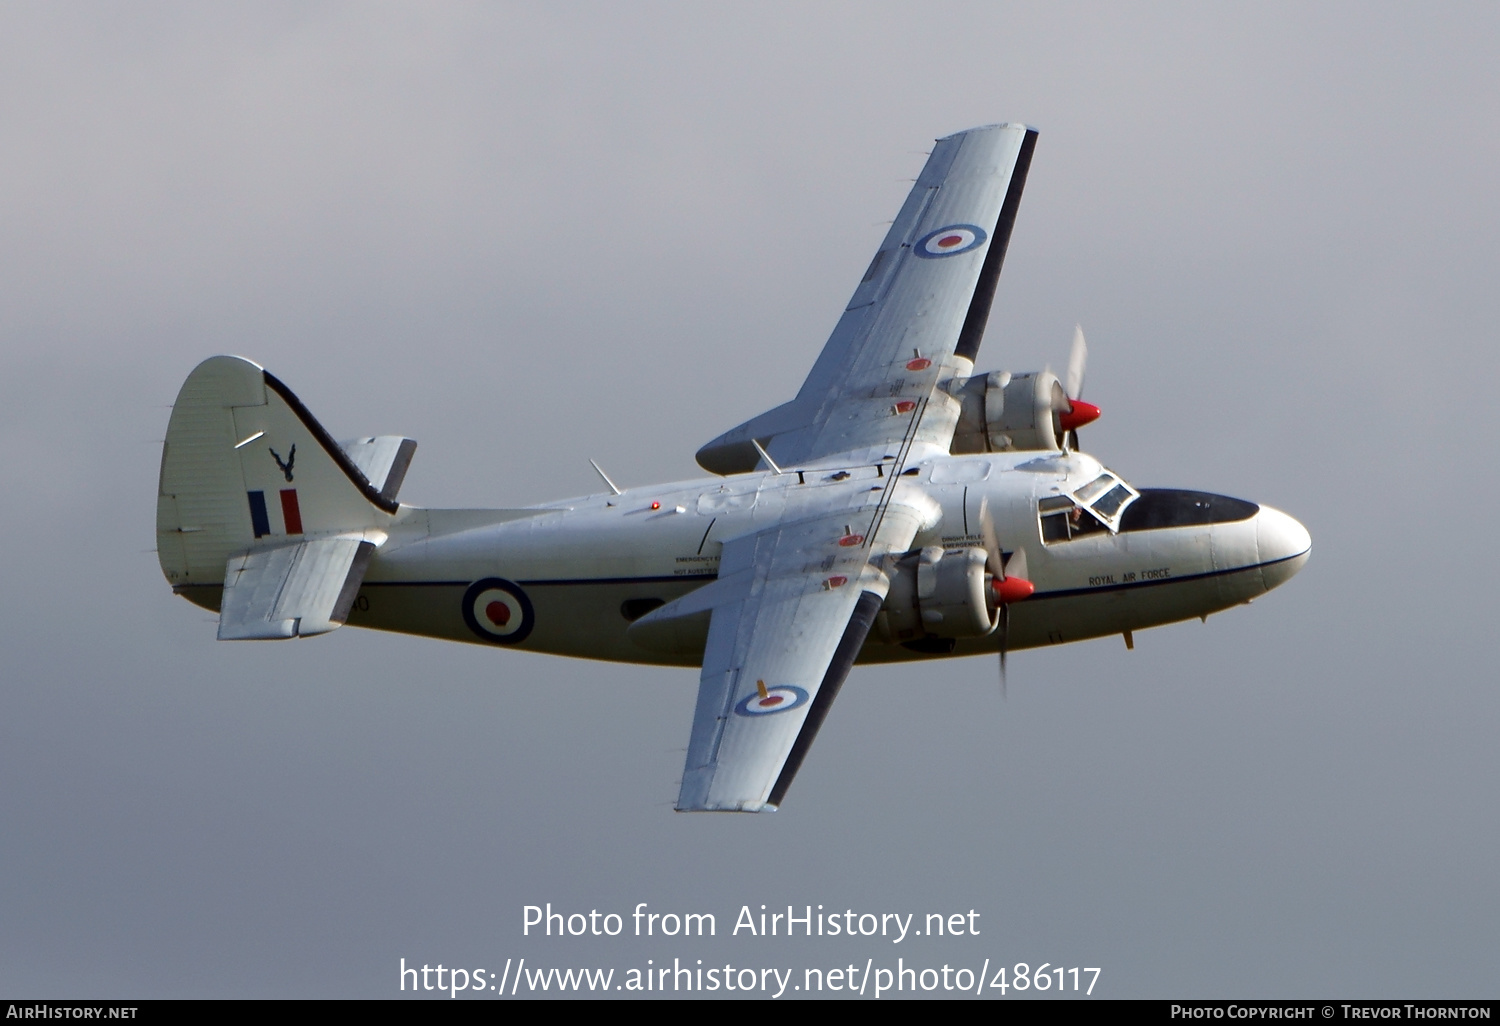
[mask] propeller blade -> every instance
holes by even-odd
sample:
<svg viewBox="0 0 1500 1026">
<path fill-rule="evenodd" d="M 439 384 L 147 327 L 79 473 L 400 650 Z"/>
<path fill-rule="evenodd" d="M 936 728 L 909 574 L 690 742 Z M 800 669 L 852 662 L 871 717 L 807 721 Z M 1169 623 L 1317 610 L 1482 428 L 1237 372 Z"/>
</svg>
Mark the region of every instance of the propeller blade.
<svg viewBox="0 0 1500 1026">
<path fill-rule="evenodd" d="M 1011 556 L 1005 568 L 1006 576 L 1023 579 L 1027 579 L 1027 561 L 1024 549 L 1018 548 Z"/>
<path fill-rule="evenodd" d="M 1070 399 L 1081 399 L 1087 355 L 1087 347 L 1081 325 L 1076 325 L 1068 362 L 1065 384 L 1067 394 Z"/>
<path fill-rule="evenodd" d="M 991 575 L 993 595 L 998 606 L 999 621 L 997 628 L 1000 635 L 999 664 L 1002 699 L 1007 695 L 1007 656 L 1009 640 L 1010 603 L 1024 599 L 1033 593 L 1035 587 L 1026 577 L 1027 563 L 1024 549 L 1017 549 L 1006 562 L 1002 555 L 986 498 L 982 499 L 979 514 L 980 528 L 986 554 L 986 565 Z"/>
<path fill-rule="evenodd" d="M 999 651 L 999 666 L 1002 700 L 1007 699 L 1007 660 L 1009 617 L 1009 606 L 1004 604 L 1001 608 L 1001 637 Z"/>
<path fill-rule="evenodd" d="M 981 534 L 986 555 L 986 566 L 993 578 L 1002 579 L 1005 575 L 1004 567 L 997 539 L 989 512 L 987 496 L 981 500 L 979 515 Z"/>
<path fill-rule="evenodd" d="M 1067 422 L 1074 409 L 1074 405 L 1066 393 L 1062 381 L 1054 376 L 1051 385 L 1050 402 L 1054 417 L 1054 427 L 1058 434 L 1058 444 L 1060 448 L 1067 449 L 1069 426 Z"/>
</svg>

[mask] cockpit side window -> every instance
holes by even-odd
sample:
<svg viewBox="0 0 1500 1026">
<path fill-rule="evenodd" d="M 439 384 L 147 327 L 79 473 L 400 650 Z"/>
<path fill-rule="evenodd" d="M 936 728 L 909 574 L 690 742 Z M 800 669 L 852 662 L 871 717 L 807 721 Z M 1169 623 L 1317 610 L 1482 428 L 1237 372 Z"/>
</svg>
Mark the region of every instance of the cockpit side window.
<svg viewBox="0 0 1500 1026">
<path fill-rule="evenodd" d="M 1051 496 L 1039 501 L 1039 510 L 1042 538 L 1045 543 L 1065 542 L 1082 536 L 1107 531 L 1108 527 L 1087 509 L 1074 503 L 1071 498 L 1064 496 Z"/>
</svg>

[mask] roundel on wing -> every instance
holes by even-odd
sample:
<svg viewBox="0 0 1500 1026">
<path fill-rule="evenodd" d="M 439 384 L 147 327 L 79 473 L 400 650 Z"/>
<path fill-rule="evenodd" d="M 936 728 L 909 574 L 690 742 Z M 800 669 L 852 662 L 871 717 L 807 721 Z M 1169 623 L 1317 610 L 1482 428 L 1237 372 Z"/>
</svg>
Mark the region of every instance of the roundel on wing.
<svg viewBox="0 0 1500 1026">
<path fill-rule="evenodd" d="M 483 640 L 502 645 L 514 645 L 525 639 L 534 627 L 535 617 L 532 605 L 523 590 L 516 583 L 496 578 L 479 580 L 468 587 L 463 598 L 462 613 L 467 626 Z"/>
<path fill-rule="evenodd" d="M 791 710 L 808 703 L 809 697 L 803 688 L 791 685 L 778 685 L 767 688 L 764 697 L 758 690 L 750 694 L 736 704 L 735 711 L 739 716 L 763 716 Z"/>
<path fill-rule="evenodd" d="M 955 255 L 973 250 L 985 242 L 987 235 L 983 228 L 968 224 L 958 224 L 944 227 L 928 233 L 916 242 L 913 248 L 917 256 L 927 258 L 937 258 Z"/>
</svg>

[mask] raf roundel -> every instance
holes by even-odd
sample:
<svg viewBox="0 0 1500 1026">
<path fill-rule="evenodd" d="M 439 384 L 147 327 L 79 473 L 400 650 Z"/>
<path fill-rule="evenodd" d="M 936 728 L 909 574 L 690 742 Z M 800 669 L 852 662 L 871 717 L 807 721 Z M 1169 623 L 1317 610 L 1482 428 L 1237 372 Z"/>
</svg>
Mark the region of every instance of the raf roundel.
<svg viewBox="0 0 1500 1026">
<path fill-rule="evenodd" d="M 978 226 L 967 224 L 957 224 L 938 229 L 923 236 L 913 247 L 917 256 L 925 258 L 937 258 L 951 256 L 970 251 L 982 245 L 987 237 L 986 232 Z"/>
<path fill-rule="evenodd" d="M 765 689 L 764 694 L 758 689 L 747 696 L 735 705 L 735 713 L 744 716 L 761 716 L 784 712 L 800 707 L 808 702 L 809 697 L 805 689 L 792 685 L 776 685 Z"/>
<path fill-rule="evenodd" d="M 514 645 L 525 639 L 534 627 L 535 617 L 532 605 L 523 590 L 512 582 L 496 578 L 488 578 L 476 582 L 467 589 L 463 599 L 462 613 L 467 626 L 482 640 L 503 645 Z"/>
</svg>

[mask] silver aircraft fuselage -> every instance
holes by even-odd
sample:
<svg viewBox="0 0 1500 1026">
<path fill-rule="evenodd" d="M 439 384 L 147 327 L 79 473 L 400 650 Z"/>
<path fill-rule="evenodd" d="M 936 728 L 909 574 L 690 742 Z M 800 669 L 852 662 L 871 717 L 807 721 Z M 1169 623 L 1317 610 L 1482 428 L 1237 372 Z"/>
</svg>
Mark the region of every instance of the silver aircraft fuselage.
<svg viewBox="0 0 1500 1026">
<path fill-rule="evenodd" d="M 886 485 L 887 465 L 825 466 L 812 470 L 748 473 L 593 495 L 522 510 L 430 510 L 403 506 L 363 581 L 348 622 L 355 626 L 608 661 L 700 666 L 709 622 L 708 613 L 632 630 L 640 616 L 716 579 L 722 541 L 788 515 L 789 505 L 810 504 L 826 511 Z M 954 550 L 981 547 L 980 509 L 986 506 L 1003 552 L 1023 551 L 1035 594 L 1011 607 L 1006 646 L 1013 650 L 1123 633 L 1199 617 L 1250 601 L 1291 578 L 1309 558 L 1310 536 L 1297 521 L 1276 509 L 1205 493 L 1144 489 L 1126 508 L 1116 531 L 1099 528 L 1069 538 L 1045 537 L 1042 503 L 1075 491 L 1104 472 L 1097 460 L 1083 453 L 1031 451 L 934 458 L 905 469 L 903 478 L 925 494 L 931 512 L 913 545 Z M 1002 634 L 958 638 L 892 629 L 882 616 L 857 657 L 867 663 L 996 652 Z M 514 615 L 527 621 L 523 633 L 499 634 L 491 623 L 476 623 L 475 588 L 486 579 L 510 590 L 499 597 L 528 606 Z"/>
</svg>

